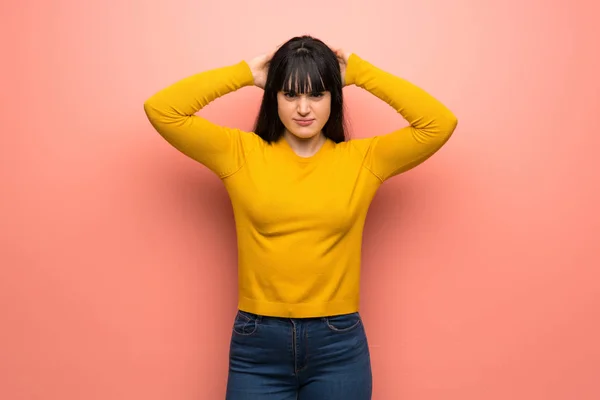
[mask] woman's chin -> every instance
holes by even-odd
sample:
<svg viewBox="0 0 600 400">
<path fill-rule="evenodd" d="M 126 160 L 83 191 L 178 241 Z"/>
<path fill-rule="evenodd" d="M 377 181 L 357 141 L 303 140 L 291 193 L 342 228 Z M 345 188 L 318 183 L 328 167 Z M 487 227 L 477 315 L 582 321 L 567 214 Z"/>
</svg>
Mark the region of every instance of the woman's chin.
<svg viewBox="0 0 600 400">
<path fill-rule="evenodd" d="M 310 129 L 296 129 L 292 130 L 289 130 L 290 134 L 299 139 L 307 140 L 315 137 L 320 136 L 321 131 L 315 131 L 314 129 L 308 130 Z"/>
</svg>

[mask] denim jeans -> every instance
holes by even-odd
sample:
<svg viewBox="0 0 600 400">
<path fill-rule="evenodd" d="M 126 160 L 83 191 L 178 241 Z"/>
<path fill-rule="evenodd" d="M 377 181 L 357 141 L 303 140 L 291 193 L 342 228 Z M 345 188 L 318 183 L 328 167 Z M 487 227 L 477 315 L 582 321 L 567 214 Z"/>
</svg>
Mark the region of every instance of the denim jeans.
<svg viewBox="0 0 600 400">
<path fill-rule="evenodd" d="M 263 316 L 243 311 L 238 311 L 233 324 L 229 358 L 229 373 L 225 400 L 370 400 L 372 391 L 372 378 L 370 354 L 365 330 L 359 312 L 329 317 L 295 319 Z"/>
</svg>

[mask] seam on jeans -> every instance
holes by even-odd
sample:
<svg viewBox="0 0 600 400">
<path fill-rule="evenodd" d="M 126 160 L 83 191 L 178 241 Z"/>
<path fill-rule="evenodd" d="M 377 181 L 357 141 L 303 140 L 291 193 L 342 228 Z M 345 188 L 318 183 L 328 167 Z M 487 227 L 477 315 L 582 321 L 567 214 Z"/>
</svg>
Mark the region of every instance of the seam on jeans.
<svg viewBox="0 0 600 400">
<path fill-rule="evenodd" d="M 233 330 L 235 334 L 242 336 L 249 336 L 255 334 L 258 328 L 258 325 L 257 320 L 253 320 L 242 314 L 238 312 L 238 316 L 236 316 L 236 320 L 234 321 L 234 325 Z M 244 323 L 244 324 L 241 329 L 241 332 L 236 329 L 235 324 L 237 323 L 239 316 L 242 316 L 248 320 Z M 250 332 L 246 333 L 244 331 L 247 326 L 253 322 L 254 324 L 254 329 Z"/>
<path fill-rule="evenodd" d="M 308 359 L 308 333 L 305 329 L 304 336 L 304 352 L 305 350 L 304 358 L 302 362 L 302 366 L 303 365 L 300 369 L 297 369 L 298 374 L 299 373 L 307 369 Z"/>
<path fill-rule="evenodd" d="M 305 350 L 305 354 L 304 358 L 303 367 L 298 371 L 301 372 L 307 369 L 308 367 L 309 352 L 308 349 L 309 349 L 308 342 L 308 330 L 305 330 L 304 340 Z"/>
<path fill-rule="evenodd" d="M 290 318 L 290 322 L 292 325 L 292 353 L 294 364 L 293 368 L 294 372 L 294 375 L 298 376 L 297 349 L 297 345 L 296 332 L 297 334 L 296 326 L 295 322 L 291 319 Z"/>
<path fill-rule="evenodd" d="M 330 323 L 329 318 L 324 318 L 327 325 L 330 329 L 336 332 L 346 332 L 351 330 L 355 328 L 361 323 L 361 319 L 359 317 L 357 322 L 351 326 L 346 328 L 341 329 L 334 326 Z"/>
<path fill-rule="evenodd" d="M 251 321 L 251 318 L 244 314 L 240 312 L 238 312 L 238 316 L 244 317 L 247 321 Z"/>
</svg>

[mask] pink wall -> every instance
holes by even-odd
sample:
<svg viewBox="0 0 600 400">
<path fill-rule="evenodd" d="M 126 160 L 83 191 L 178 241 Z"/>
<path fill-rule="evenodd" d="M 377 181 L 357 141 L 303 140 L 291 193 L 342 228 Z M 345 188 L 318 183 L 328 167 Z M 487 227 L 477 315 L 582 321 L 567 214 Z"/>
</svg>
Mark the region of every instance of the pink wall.
<svg viewBox="0 0 600 400">
<path fill-rule="evenodd" d="M 374 2 L 354 1 L 255 2 L 129 1 L 33 1 L 1 5 L 2 61 L 0 173 L 2 196 L 0 207 L 0 399 L 13 400 L 223 399 L 229 338 L 236 301 L 235 242 L 232 214 L 226 194 L 217 177 L 169 147 L 153 130 L 143 114 L 143 101 L 157 90 L 189 74 L 254 56 L 297 34 L 310 33 L 356 52 L 376 65 L 421 85 L 447 104 L 459 117 L 459 127 L 447 147 L 424 165 L 387 183 L 376 197 L 366 225 L 362 310 L 370 339 L 375 379 L 374 399 L 443 400 L 590 400 L 600 398 L 600 234 L 599 191 L 600 99 L 597 8 L 592 1 L 453 1 Z M 354 137 L 378 134 L 405 124 L 388 106 L 364 91 L 348 88 L 347 98 Z M 251 129 L 261 91 L 250 87 L 214 103 L 202 113 L 219 123 Z"/>
</svg>

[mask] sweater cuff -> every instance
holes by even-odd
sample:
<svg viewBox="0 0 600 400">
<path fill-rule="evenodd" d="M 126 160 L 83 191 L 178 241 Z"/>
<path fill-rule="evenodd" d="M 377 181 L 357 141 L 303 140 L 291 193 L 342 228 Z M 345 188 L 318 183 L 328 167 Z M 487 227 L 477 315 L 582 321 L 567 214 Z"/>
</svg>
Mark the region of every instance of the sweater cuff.
<svg viewBox="0 0 600 400">
<path fill-rule="evenodd" d="M 348 63 L 346 67 L 345 78 L 345 85 L 347 86 L 355 84 L 359 73 L 360 66 L 363 60 L 355 53 L 351 53 L 349 57 Z"/>
<path fill-rule="evenodd" d="M 254 78 L 251 70 L 249 66 L 246 61 L 240 61 L 240 62 L 232 66 L 236 80 L 236 81 L 240 87 L 250 86 L 254 86 Z"/>
</svg>

